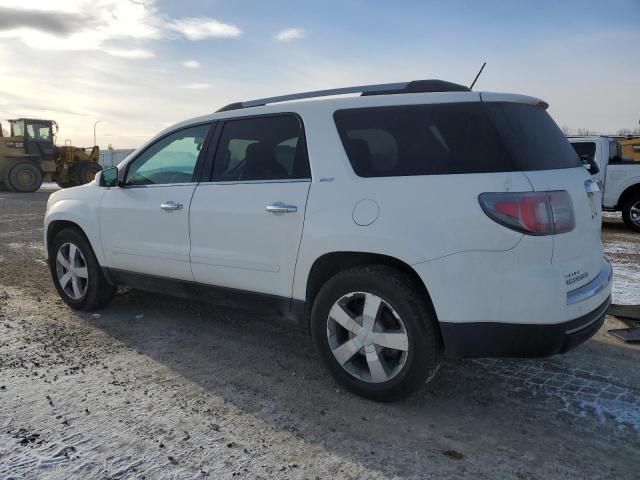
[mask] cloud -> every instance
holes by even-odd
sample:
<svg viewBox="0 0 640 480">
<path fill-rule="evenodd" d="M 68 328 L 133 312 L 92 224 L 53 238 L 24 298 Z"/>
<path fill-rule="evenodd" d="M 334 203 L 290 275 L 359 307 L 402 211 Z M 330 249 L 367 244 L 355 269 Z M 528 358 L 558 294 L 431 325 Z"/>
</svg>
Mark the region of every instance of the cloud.
<svg viewBox="0 0 640 480">
<path fill-rule="evenodd" d="M 196 90 L 207 89 L 212 87 L 212 85 L 205 83 L 200 83 L 194 82 L 196 83 L 190 83 L 185 85 L 181 85 L 180 88 Z"/>
<path fill-rule="evenodd" d="M 182 65 L 185 67 L 190 68 L 198 68 L 200 67 L 200 63 L 198 61 L 194 60 L 187 60 L 183 62 L 182 61 Z"/>
<path fill-rule="evenodd" d="M 292 40 L 304 38 L 306 34 L 305 30 L 298 28 L 289 28 L 279 32 L 275 35 L 275 39 L 281 42 L 287 42 Z"/>
<path fill-rule="evenodd" d="M 46 50 L 77 51 L 99 50 L 111 55 L 123 58 L 148 58 L 154 55 L 151 51 L 140 46 L 148 41 L 175 38 L 180 35 L 190 40 L 199 40 L 207 38 L 228 38 L 237 37 L 243 33 L 238 27 L 208 17 L 186 18 L 172 18 L 160 12 L 156 6 L 156 0 L 68 0 L 64 2 L 52 2 L 44 0 L 25 2 L 18 0 L 0 0 L 0 38 L 16 38 L 31 47 Z M 22 3 L 28 3 L 29 8 L 23 8 Z"/>
<path fill-rule="evenodd" d="M 81 16 L 69 13 L 48 12 L 20 9 L 14 9 L 0 6 L 0 31 L 14 30 L 23 28 L 39 30 L 54 35 L 67 35 L 73 32 L 78 22 L 84 21 Z"/>
<path fill-rule="evenodd" d="M 212 18 L 201 17 L 197 18 L 188 18 L 173 20 L 168 23 L 169 28 L 179 33 L 190 40 L 201 40 L 207 38 L 233 38 L 238 37 L 243 33 L 240 29 L 234 25 L 222 23 Z"/>
<path fill-rule="evenodd" d="M 131 59 L 136 59 L 151 58 L 156 55 L 151 51 L 146 49 L 121 49 L 112 48 L 103 50 L 110 55 L 118 57 L 126 58 Z"/>
</svg>

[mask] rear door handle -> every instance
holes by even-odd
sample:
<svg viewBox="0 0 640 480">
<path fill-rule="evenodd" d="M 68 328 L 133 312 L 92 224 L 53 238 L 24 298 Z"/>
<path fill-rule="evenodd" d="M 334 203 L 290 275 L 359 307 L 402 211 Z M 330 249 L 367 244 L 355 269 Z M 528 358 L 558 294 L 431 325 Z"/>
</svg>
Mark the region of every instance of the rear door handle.
<svg viewBox="0 0 640 480">
<path fill-rule="evenodd" d="M 278 202 L 274 203 L 274 204 L 266 206 L 266 211 L 270 213 L 286 213 L 297 212 L 297 206 L 293 205 L 288 205 Z"/>
<path fill-rule="evenodd" d="M 183 204 L 172 202 L 174 201 L 169 201 L 160 205 L 160 208 L 166 211 L 171 211 L 182 210 L 183 208 Z"/>
</svg>

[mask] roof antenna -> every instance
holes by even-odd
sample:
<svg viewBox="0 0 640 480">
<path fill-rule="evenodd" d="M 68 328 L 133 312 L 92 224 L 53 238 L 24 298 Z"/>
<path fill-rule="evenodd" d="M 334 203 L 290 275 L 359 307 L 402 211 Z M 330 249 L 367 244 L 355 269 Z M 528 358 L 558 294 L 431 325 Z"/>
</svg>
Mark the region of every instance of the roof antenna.
<svg viewBox="0 0 640 480">
<path fill-rule="evenodd" d="M 471 90 L 472 90 L 482 72 L 486 65 L 486 62 L 484 62 L 481 67 L 475 78 L 469 88 Z"/>
</svg>

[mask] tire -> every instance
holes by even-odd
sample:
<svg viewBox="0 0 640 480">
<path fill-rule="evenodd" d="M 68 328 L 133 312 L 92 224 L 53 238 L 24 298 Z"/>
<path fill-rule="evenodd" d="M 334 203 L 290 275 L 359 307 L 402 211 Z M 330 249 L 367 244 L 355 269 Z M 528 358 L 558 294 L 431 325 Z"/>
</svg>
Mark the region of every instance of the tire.
<svg viewBox="0 0 640 480">
<path fill-rule="evenodd" d="M 39 166 L 29 162 L 17 162 L 14 166 L 10 167 L 6 175 L 5 182 L 9 189 L 15 192 L 26 193 L 36 192 L 41 186 L 43 179 L 43 173 Z"/>
<path fill-rule="evenodd" d="M 116 288 L 108 283 L 97 260 L 89 242 L 81 232 L 71 227 L 60 231 L 53 240 L 49 252 L 49 267 L 56 290 L 63 301 L 73 309 L 82 310 L 94 310 L 107 305 L 115 294 Z M 68 268 L 68 265 L 74 265 L 73 269 Z M 75 255 L 73 251 L 74 246 L 76 250 Z M 62 254 L 62 259 L 58 256 Z"/>
<path fill-rule="evenodd" d="M 102 167 L 98 163 L 89 161 L 80 161 L 74 166 L 73 177 L 75 185 L 82 185 L 90 182 L 94 180 L 96 174 L 102 170 Z"/>
<path fill-rule="evenodd" d="M 628 228 L 636 232 L 640 232 L 640 193 L 636 193 L 629 198 L 627 202 L 623 205 L 622 212 L 622 217 L 625 224 Z"/>
<path fill-rule="evenodd" d="M 425 295 L 408 275 L 395 268 L 379 265 L 372 265 L 349 269 L 334 276 L 321 288 L 313 304 L 311 316 L 311 330 L 313 342 L 323 361 L 335 380 L 346 389 L 360 396 L 377 401 L 392 401 L 406 397 L 432 379 L 442 362 L 443 346 L 435 315 Z M 383 347 L 376 343 L 383 337 L 375 336 L 382 332 L 395 334 L 393 345 L 400 348 Z M 365 304 L 371 305 L 375 313 L 374 329 L 370 328 L 372 315 L 362 316 Z M 375 308 L 378 298 L 380 302 L 380 308 Z M 341 323 L 333 319 L 342 317 Z M 344 327 L 343 323 L 350 327 L 351 331 Z"/>
</svg>

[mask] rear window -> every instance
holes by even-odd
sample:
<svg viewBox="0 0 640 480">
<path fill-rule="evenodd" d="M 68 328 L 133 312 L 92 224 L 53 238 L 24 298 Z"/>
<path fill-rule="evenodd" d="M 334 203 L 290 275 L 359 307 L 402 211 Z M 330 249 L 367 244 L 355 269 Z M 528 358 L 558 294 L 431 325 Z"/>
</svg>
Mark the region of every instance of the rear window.
<svg viewBox="0 0 640 480">
<path fill-rule="evenodd" d="M 520 104 L 486 104 L 474 102 L 468 103 L 363 108 L 336 111 L 334 117 L 343 145 L 356 174 L 363 177 L 401 176 L 496 172 L 576 167 L 579 163 L 577 156 L 557 126 L 543 109 L 526 105 L 527 110 L 510 109 Z M 546 138 L 551 145 L 541 144 L 540 138 Z M 563 143 L 557 139 L 558 132 Z M 508 122 L 518 122 L 515 126 Z M 538 162 L 533 160 L 542 157 Z"/>
</svg>

